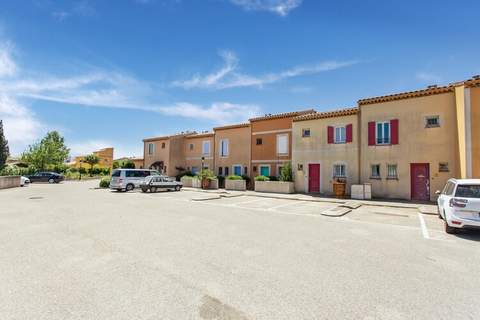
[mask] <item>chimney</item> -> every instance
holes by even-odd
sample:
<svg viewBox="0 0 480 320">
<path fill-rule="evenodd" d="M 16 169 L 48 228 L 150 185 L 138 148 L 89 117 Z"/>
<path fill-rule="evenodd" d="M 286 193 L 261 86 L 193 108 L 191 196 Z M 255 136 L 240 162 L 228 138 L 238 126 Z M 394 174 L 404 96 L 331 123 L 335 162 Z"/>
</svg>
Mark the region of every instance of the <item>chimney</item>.
<svg viewBox="0 0 480 320">
<path fill-rule="evenodd" d="M 476 75 L 472 76 L 472 79 L 475 80 L 480 80 L 480 75 Z"/>
<path fill-rule="evenodd" d="M 426 88 L 429 89 L 437 88 L 437 85 L 430 85 Z"/>
</svg>

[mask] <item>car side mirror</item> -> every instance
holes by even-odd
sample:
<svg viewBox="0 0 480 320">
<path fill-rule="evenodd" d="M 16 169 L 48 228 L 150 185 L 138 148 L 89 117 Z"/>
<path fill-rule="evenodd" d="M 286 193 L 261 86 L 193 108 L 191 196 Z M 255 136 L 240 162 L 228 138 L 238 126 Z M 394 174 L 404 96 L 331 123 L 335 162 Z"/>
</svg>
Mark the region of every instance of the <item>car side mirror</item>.
<svg viewBox="0 0 480 320">
<path fill-rule="evenodd" d="M 439 191 L 438 189 L 435 193 L 436 195 L 440 195 L 441 193 L 440 189 Z"/>
</svg>

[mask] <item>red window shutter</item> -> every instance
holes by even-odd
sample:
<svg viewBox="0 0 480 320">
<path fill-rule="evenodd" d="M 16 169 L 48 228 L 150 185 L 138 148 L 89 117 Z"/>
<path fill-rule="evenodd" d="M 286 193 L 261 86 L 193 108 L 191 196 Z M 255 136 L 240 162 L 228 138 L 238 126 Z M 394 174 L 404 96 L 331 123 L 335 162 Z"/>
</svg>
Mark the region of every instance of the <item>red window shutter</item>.
<svg viewBox="0 0 480 320">
<path fill-rule="evenodd" d="M 330 126 L 328 126 L 327 131 L 328 144 L 333 144 L 334 142 L 334 127 Z"/>
<path fill-rule="evenodd" d="M 375 122 L 368 122 L 368 145 L 371 146 L 376 144 L 375 141 Z"/>
<path fill-rule="evenodd" d="M 399 121 L 398 119 L 394 119 L 390 121 L 391 133 L 391 144 L 394 145 L 398 144 L 399 142 Z"/>
<path fill-rule="evenodd" d="M 351 143 L 353 140 L 353 128 L 352 124 L 348 124 L 346 127 L 346 141 L 347 143 Z"/>
</svg>

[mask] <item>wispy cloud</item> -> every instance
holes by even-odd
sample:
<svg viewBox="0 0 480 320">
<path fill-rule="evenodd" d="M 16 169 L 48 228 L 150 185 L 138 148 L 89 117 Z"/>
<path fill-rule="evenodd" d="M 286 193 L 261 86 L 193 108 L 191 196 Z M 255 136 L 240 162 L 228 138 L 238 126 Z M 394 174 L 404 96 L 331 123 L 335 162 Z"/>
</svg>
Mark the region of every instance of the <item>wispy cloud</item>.
<svg viewBox="0 0 480 320">
<path fill-rule="evenodd" d="M 302 4 L 302 0 L 229 0 L 234 4 L 243 8 L 249 11 L 266 11 L 274 13 L 281 16 L 285 16 L 289 14 L 292 10 L 298 7 Z"/>
<path fill-rule="evenodd" d="M 12 76 L 16 73 L 17 69 L 16 65 L 12 58 L 12 45 L 8 43 L 3 43 L 5 44 L 0 44 L 0 77 Z"/>
<path fill-rule="evenodd" d="M 427 72 L 418 72 L 415 76 L 418 81 L 429 83 L 438 83 L 442 81 L 442 78 L 439 76 L 435 74 Z"/>
<path fill-rule="evenodd" d="M 238 71 L 238 59 L 234 53 L 230 51 L 224 51 L 219 54 L 224 59 L 224 65 L 218 70 L 206 75 L 194 75 L 191 79 L 183 80 L 179 80 L 172 82 L 172 86 L 179 87 L 186 89 L 198 88 L 213 89 L 223 89 L 241 87 L 261 87 L 265 85 L 274 83 L 285 79 L 324 72 L 338 69 L 354 65 L 358 61 L 324 61 L 308 65 L 298 66 L 276 73 L 269 73 L 259 76 L 243 74 Z"/>
</svg>

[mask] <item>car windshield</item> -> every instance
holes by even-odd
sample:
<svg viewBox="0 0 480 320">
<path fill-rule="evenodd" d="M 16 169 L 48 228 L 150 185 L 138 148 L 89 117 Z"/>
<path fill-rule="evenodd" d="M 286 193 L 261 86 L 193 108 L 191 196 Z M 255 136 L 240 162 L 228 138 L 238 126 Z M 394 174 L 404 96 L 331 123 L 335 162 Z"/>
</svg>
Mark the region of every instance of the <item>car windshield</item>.
<svg viewBox="0 0 480 320">
<path fill-rule="evenodd" d="M 114 172 L 113 170 L 112 177 L 120 177 L 121 171 L 119 170 L 115 170 Z"/>
<path fill-rule="evenodd" d="M 480 198 L 480 185 L 458 185 L 456 191 L 455 195 L 456 197 L 475 198 Z"/>
</svg>

